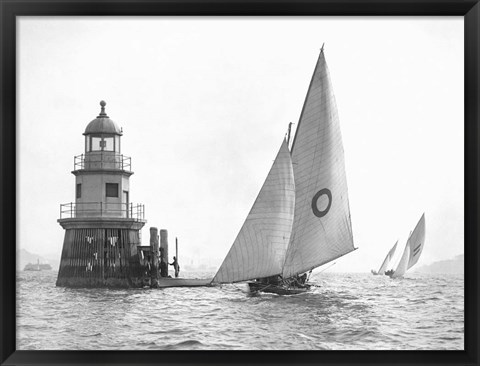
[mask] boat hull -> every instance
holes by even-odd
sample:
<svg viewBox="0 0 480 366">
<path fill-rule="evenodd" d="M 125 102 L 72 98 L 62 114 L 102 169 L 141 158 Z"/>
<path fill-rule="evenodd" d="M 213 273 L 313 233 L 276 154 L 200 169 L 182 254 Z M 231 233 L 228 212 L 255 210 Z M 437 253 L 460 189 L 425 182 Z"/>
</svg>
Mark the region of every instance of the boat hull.
<svg viewBox="0 0 480 366">
<path fill-rule="evenodd" d="M 311 285 L 305 283 L 304 287 L 288 287 L 280 285 L 266 284 L 261 283 L 257 282 L 248 282 L 250 292 L 254 293 L 258 292 L 273 293 L 280 295 L 292 295 L 304 293 L 310 290 Z"/>
<path fill-rule="evenodd" d="M 391 279 L 394 273 L 394 271 L 392 270 L 388 270 L 390 271 L 387 271 L 384 273 L 385 275 L 390 277 Z"/>
</svg>

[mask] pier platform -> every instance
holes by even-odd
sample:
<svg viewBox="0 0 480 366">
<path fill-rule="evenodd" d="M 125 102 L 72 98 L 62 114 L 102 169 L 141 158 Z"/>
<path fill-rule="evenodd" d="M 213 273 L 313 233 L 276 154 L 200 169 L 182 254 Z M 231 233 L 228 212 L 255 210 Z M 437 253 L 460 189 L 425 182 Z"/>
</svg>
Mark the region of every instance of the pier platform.
<svg viewBox="0 0 480 366">
<path fill-rule="evenodd" d="M 212 286 L 211 283 L 212 279 L 198 279 L 178 278 L 158 278 L 156 288 L 179 287 L 195 287 L 208 286 Z"/>
</svg>

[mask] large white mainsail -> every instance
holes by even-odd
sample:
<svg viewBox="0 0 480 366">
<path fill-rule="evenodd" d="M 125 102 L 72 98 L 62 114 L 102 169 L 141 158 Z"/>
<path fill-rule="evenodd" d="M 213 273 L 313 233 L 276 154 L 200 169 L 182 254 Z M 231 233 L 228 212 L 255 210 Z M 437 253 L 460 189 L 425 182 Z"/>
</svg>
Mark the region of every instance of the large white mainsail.
<svg viewBox="0 0 480 366">
<path fill-rule="evenodd" d="M 425 242 L 425 232 L 426 228 L 425 219 L 425 214 L 423 214 L 409 238 L 406 245 L 404 252 L 400 261 L 391 278 L 396 278 L 401 277 L 405 274 L 407 270 L 417 263 L 424 246 Z"/>
<path fill-rule="evenodd" d="M 384 274 L 391 260 L 392 259 L 397 247 L 398 242 L 398 240 L 390 250 L 384 260 L 377 273 L 377 274 L 382 275 Z"/>
<path fill-rule="evenodd" d="M 284 278 L 311 270 L 346 254 L 354 250 L 345 168 L 343 148 L 336 103 L 322 47 L 309 87 L 292 146 L 292 158 L 296 190 L 294 223 L 282 273 Z"/>
<path fill-rule="evenodd" d="M 221 283 L 229 283 L 247 280 L 260 277 L 266 277 L 280 274 L 284 260 L 287 247 L 289 242 L 293 220 L 295 196 L 295 190 L 291 157 L 286 141 L 284 140 L 271 169 L 260 191 L 256 200 L 232 246 L 212 282 Z"/>
</svg>

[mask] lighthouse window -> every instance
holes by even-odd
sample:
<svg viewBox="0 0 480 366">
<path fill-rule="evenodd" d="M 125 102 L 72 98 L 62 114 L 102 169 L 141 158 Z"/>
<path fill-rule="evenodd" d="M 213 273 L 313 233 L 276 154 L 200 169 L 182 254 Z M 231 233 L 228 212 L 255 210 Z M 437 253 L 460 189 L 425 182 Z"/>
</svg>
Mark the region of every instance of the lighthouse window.
<svg viewBox="0 0 480 366">
<path fill-rule="evenodd" d="M 104 141 L 103 148 L 106 151 L 114 151 L 114 137 L 105 137 L 103 143 Z"/>
<path fill-rule="evenodd" d="M 81 184 L 77 184 L 76 187 L 76 198 L 81 198 Z"/>
<path fill-rule="evenodd" d="M 92 137 L 92 151 L 98 151 L 102 150 L 102 141 L 101 137 Z"/>
<path fill-rule="evenodd" d="M 114 137 L 107 137 L 93 136 L 89 138 L 91 139 L 87 139 L 87 146 L 86 144 L 87 151 L 114 151 L 115 149 L 114 143 L 115 141 Z"/>
<path fill-rule="evenodd" d="M 116 183 L 106 183 L 106 197 L 118 197 L 118 184 Z"/>
</svg>

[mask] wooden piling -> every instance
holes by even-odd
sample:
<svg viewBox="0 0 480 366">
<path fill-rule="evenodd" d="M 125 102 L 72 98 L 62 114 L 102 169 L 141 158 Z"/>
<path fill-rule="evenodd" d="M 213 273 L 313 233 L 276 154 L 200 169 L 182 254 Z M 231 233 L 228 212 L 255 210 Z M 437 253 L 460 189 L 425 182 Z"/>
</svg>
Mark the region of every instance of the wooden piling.
<svg viewBox="0 0 480 366">
<path fill-rule="evenodd" d="M 178 255 L 178 238 L 176 237 L 175 241 L 176 239 L 176 255 L 177 263 L 179 258 Z"/>
<path fill-rule="evenodd" d="M 166 264 L 168 269 L 168 260 L 169 262 L 168 255 L 168 231 L 164 229 L 161 229 L 160 232 L 160 247 L 162 248 L 163 254 L 163 259 Z"/>
<path fill-rule="evenodd" d="M 152 264 L 151 275 L 152 279 L 151 282 L 153 286 L 155 286 L 157 281 L 157 279 L 159 276 L 159 250 L 158 233 L 158 229 L 155 227 L 151 227 L 150 230 L 150 244 L 152 256 Z"/>
</svg>

